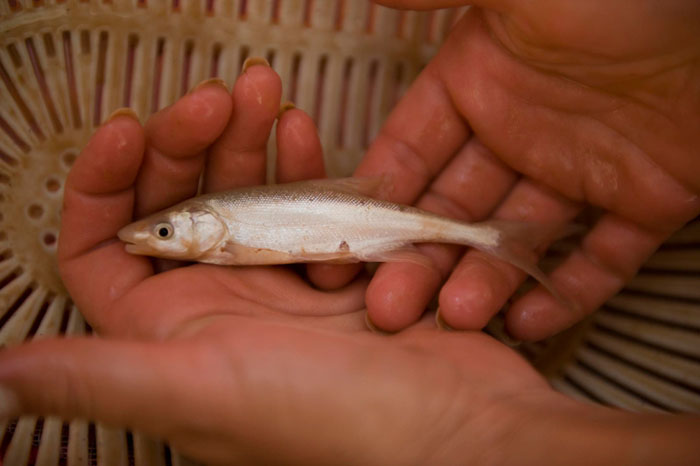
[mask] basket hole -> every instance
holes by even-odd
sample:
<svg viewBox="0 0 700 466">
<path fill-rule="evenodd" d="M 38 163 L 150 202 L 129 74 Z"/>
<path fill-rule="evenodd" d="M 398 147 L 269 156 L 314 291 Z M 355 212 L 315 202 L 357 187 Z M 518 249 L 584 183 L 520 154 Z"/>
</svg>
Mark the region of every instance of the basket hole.
<svg viewBox="0 0 700 466">
<path fill-rule="evenodd" d="M 42 241 L 46 246 L 51 248 L 55 246 L 57 241 L 57 237 L 55 233 L 51 232 L 46 232 L 42 237 Z"/>
<path fill-rule="evenodd" d="M 81 53 L 85 55 L 90 54 L 91 50 L 90 43 L 90 34 L 88 30 L 81 30 L 80 33 L 80 45 Z"/>
<path fill-rule="evenodd" d="M 18 162 L 17 163 L 17 159 L 13 157 L 1 150 L 0 151 L 0 160 L 7 164 L 8 165 L 12 166 L 16 166 Z"/>
<path fill-rule="evenodd" d="M 274 49 L 269 49 L 266 55 L 266 59 L 271 66 L 274 67 L 275 63 L 276 53 Z"/>
<path fill-rule="evenodd" d="M 222 45 L 219 43 L 215 43 L 212 52 L 210 71 L 210 77 L 214 77 L 218 76 L 219 64 L 222 49 Z"/>
<path fill-rule="evenodd" d="M 272 0 L 271 11 L 271 21 L 274 25 L 279 23 L 279 9 L 280 5 L 279 4 L 279 0 Z"/>
<path fill-rule="evenodd" d="M 22 60 L 20 55 L 15 44 L 11 43 L 7 46 L 7 50 L 11 58 L 11 60 L 16 69 L 21 66 L 22 66 Z"/>
<path fill-rule="evenodd" d="M 52 35 L 46 32 L 43 36 L 44 45 L 46 52 L 49 57 L 53 57 L 56 55 L 56 51 Z"/>
<path fill-rule="evenodd" d="M 73 64 L 74 58 L 73 49 L 70 31 L 63 31 L 62 35 L 63 49 L 63 55 L 65 66 L 65 70 L 67 82 L 71 112 L 73 117 L 74 125 L 77 129 L 82 127 L 82 122 L 77 91 L 77 86 Z"/>
<path fill-rule="evenodd" d="M 28 209 L 28 214 L 30 218 L 35 219 L 39 219 L 43 216 L 45 211 L 43 207 L 41 205 L 37 204 L 31 204 Z"/>
<path fill-rule="evenodd" d="M 49 178 L 46 182 L 45 184 L 47 191 L 51 193 L 55 193 L 59 191 L 61 187 L 61 184 L 59 180 L 55 178 Z"/>
<path fill-rule="evenodd" d="M 325 55 L 321 57 L 319 64 L 316 83 L 316 90 L 315 103 L 313 113 L 313 119 L 317 125 L 319 125 L 322 117 L 323 101 L 323 97 L 326 80 L 326 70 L 328 61 L 328 57 Z"/>
<path fill-rule="evenodd" d="M 152 113 L 158 112 L 159 107 L 161 83 L 161 77 L 164 64 L 165 42 L 165 38 L 159 37 L 156 44 L 156 54 L 153 65 L 154 66 L 153 73 L 151 109 Z"/>
<path fill-rule="evenodd" d="M 72 152 L 67 152 L 63 154 L 62 158 L 62 162 L 65 168 L 69 169 L 74 163 L 77 158 L 76 154 Z"/>
<path fill-rule="evenodd" d="M 345 14 L 345 0 L 337 0 L 334 21 L 334 29 L 337 31 L 342 30 L 343 26 Z"/>
<path fill-rule="evenodd" d="M 242 68 L 245 61 L 248 57 L 250 52 L 249 48 L 247 46 L 243 46 L 240 50 L 240 54 L 238 67 L 239 73 L 242 71 Z"/>
<path fill-rule="evenodd" d="M 302 57 L 300 53 L 295 53 L 292 58 L 291 73 L 289 84 L 289 100 L 295 103 L 297 96 L 297 90 L 301 66 Z"/>
</svg>

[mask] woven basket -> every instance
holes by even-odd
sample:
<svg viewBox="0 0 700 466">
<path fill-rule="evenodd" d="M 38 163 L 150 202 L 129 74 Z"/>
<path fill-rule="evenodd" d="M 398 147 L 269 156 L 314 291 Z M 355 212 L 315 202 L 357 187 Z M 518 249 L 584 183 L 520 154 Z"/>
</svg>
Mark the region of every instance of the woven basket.
<svg viewBox="0 0 700 466">
<path fill-rule="evenodd" d="M 56 269 L 55 257 L 63 183 L 72 163 L 92 132 L 116 107 L 131 106 L 144 121 L 149 114 L 169 104 L 206 77 L 219 76 L 232 84 L 247 56 L 265 56 L 282 77 L 285 97 L 310 113 L 318 124 L 330 174 L 337 176 L 349 174 L 398 98 L 430 57 L 463 9 L 453 9 L 430 13 L 396 12 L 361 1 L 327 0 L 0 0 L 0 345 L 16 345 L 29 338 L 85 334 L 89 329 L 62 285 Z M 693 223 L 664 246 L 623 293 L 611 300 L 602 312 L 568 332 L 546 342 L 524 345 L 520 348 L 558 389 L 573 396 L 635 410 L 700 411 L 700 222 Z M 161 444 L 137 434 L 80 420 L 67 423 L 55 418 L 25 418 L 0 426 L 0 456 L 8 466 L 31 464 L 165 465 L 190 463 Z"/>
</svg>

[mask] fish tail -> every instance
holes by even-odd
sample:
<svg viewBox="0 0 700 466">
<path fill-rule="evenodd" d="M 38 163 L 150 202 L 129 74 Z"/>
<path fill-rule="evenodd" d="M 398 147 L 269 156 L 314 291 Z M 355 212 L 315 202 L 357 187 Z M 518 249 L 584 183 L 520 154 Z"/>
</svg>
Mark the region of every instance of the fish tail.
<svg viewBox="0 0 700 466">
<path fill-rule="evenodd" d="M 545 224 L 500 220 L 487 220 L 470 226 L 499 232 L 496 240 L 487 242 L 471 241 L 469 245 L 488 253 L 517 267 L 526 272 L 540 283 L 559 301 L 568 308 L 575 310 L 574 304 L 560 293 L 549 278 L 537 265 L 539 259 L 551 242 L 570 235 L 580 230 L 578 226 Z"/>
</svg>

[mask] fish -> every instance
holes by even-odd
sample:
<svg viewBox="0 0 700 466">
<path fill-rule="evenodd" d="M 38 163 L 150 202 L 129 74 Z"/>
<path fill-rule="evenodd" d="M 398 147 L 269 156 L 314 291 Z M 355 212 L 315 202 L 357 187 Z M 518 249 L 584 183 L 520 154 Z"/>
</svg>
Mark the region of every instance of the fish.
<svg viewBox="0 0 700 466">
<path fill-rule="evenodd" d="M 221 265 L 266 265 L 308 262 L 344 263 L 363 262 L 409 262 L 431 267 L 431 261 L 414 246 L 419 243 L 446 243 L 473 247 L 510 263 L 532 276 L 556 297 L 563 300 L 546 275 L 537 267 L 538 249 L 558 235 L 551 226 L 515 221 L 492 220 L 470 223 L 442 216 L 414 207 L 374 198 L 383 181 L 375 178 L 340 178 L 255 186 L 197 196 L 127 225 L 118 232 L 119 239 L 124 242 L 126 251 L 132 254 Z"/>
</svg>

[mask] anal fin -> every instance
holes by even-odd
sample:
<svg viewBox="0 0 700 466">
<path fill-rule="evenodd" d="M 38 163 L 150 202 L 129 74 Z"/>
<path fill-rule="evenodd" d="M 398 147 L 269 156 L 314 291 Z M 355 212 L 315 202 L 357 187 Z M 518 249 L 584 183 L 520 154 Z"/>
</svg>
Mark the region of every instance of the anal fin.
<svg viewBox="0 0 700 466">
<path fill-rule="evenodd" d="M 407 244 L 391 250 L 375 252 L 362 256 L 360 259 L 367 262 L 403 262 L 416 264 L 431 269 L 435 268 L 435 265 L 429 257 L 422 253 L 412 244 Z"/>
</svg>

